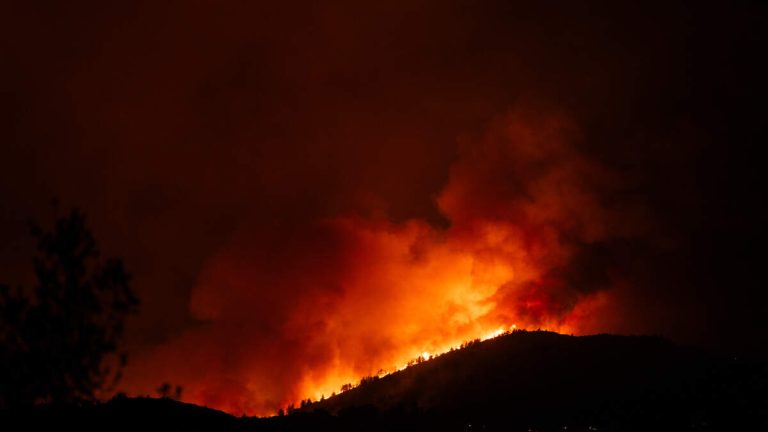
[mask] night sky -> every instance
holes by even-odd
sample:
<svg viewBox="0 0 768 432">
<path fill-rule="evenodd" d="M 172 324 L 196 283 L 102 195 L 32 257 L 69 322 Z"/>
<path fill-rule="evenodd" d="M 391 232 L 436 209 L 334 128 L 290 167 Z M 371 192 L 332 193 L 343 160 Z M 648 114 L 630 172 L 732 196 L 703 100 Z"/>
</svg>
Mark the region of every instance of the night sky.
<svg viewBox="0 0 768 432">
<path fill-rule="evenodd" d="M 151 393 L 164 380 L 184 386 L 184 399 L 238 413 L 263 414 L 305 397 L 318 397 L 346 382 L 511 325 L 580 334 L 603 332 L 662 334 L 678 342 L 741 355 L 767 355 L 768 298 L 762 250 L 766 248 L 765 160 L 757 155 L 766 142 L 765 91 L 766 7 L 752 3 L 660 2 L 452 2 L 440 1 L 308 3 L 230 1 L 100 2 L 6 2 L 0 9 L 0 282 L 30 284 L 34 246 L 25 222 L 31 217 L 48 224 L 73 206 L 84 210 L 104 254 L 123 257 L 142 303 L 140 313 L 129 322 L 125 342 L 131 358 L 120 388 L 132 394 Z"/>
</svg>

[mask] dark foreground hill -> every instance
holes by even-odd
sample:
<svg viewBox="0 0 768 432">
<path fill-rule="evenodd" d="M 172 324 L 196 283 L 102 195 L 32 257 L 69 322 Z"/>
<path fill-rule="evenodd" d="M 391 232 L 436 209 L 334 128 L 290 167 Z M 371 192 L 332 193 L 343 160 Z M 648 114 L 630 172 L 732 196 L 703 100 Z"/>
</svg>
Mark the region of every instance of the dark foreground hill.
<svg viewBox="0 0 768 432">
<path fill-rule="evenodd" d="M 360 386 L 329 399 L 311 404 L 288 416 L 263 419 L 233 417 L 221 412 L 165 399 L 117 399 L 103 404 L 74 407 L 46 407 L 26 412 L 5 413 L 0 419 L 0 429 L 11 430 L 14 423 L 22 426 L 18 430 L 58 429 L 89 430 L 133 430 L 372 431 L 402 430 L 527 431 L 713 431 L 768 430 L 768 369 L 765 363 L 712 355 L 677 346 L 661 338 L 600 335 L 584 337 L 574 337 L 545 332 L 516 332 L 489 341 L 476 343 L 386 377 L 366 379 Z"/>
</svg>

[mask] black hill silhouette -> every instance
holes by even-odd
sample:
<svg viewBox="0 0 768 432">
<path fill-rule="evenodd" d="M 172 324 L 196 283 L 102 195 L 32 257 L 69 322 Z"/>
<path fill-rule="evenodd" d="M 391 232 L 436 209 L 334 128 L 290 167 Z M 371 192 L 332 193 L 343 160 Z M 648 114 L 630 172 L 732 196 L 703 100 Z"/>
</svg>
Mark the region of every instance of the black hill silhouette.
<svg viewBox="0 0 768 432">
<path fill-rule="evenodd" d="M 764 362 L 725 357 L 678 346 L 659 337 L 601 335 L 577 337 L 545 332 L 517 331 L 491 340 L 475 343 L 384 377 L 364 380 L 359 386 L 319 402 L 304 403 L 289 414 L 267 418 L 239 418 L 217 411 L 162 398 L 116 398 L 108 402 L 66 407 L 60 406 L 39 407 L 32 411 L 7 412 L 0 416 L 0 424 L 22 421 L 33 429 L 65 424 L 80 430 L 139 430 L 336 431 L 711 431 L 768 430 L 768 369 Z"/>
<path fill-rule="evenodd" d="M 343 417 L 371 412 L 384 413 L 383 418 L 414 417 L 450 429 L 461 425 L 490 430 L 610 430 L 731 430 L 736 427 L 768 426 L 768 369 L 764 363 L 752 363 L 729 357 L 720 357 L 677 346 L 662 338 L 603 335 L 576 337 L 541 331 L 531 332 L 518 331 L 488 341 L 469 344 L 464 348 L 415 365 L 400 372 L 377 379 L 365 379 L 358 387 L 304 408 L 304 412 L 323 411 Z"/>
<path fill-rule="evenodd" d="M 126 353 L 120 351 L 119 344 L 123 331 L 124 318 L 137 310 L 138 302 L 130 286 L 130 277 L 119 258 L 102 259 L 82 213 L 76 210 L 57 220 L 52 230 L 48 231 L 33 223 L 30 228 L 37 243 L 37 253 L 32 262 L 36 282 L 33 287 L 12 287 L 0 284 L 0 408 L 12 409 L 43 403 L 57 403 L 92 400 L 117 382 L 126 360 Z"/>
</svg>

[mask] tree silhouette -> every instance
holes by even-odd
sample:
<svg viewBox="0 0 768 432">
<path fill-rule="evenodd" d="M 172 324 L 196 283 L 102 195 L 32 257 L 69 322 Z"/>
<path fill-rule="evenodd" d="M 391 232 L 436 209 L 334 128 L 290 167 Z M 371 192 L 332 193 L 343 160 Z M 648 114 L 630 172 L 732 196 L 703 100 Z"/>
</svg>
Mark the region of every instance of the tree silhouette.
<svg viewBox="0 0 768 432">
<path fill-rule="evenodd" d="M 101 259 L 94 239 L 81 212 L 74 209 L 69 215 L 58 219 L 51 231 L 45 231 L 36 224 L 31 223 L 31 231 L 37 242 L 37 253 L 33 260 L 35 286 L 30 289 L 0 285 L 0 407 L 9 407 L 39 403 L 93 399 L 100 390 L 107 390 L 119 380 L 127 355 L 119 350 L 125 317 L 137 310 L 138 301 L 130 286 L 130 276 L 126 271 L 121 260 L 115 258 Z"/>
<path fill-rule="evenodd" d="M 174 386 L 167 382 L 163 382 L 156 390 L 160 398 L 180 400 L 182 395 L 183 390 L 182 386 L 178 385 Z"/>
<path fill-rule="evenodd" d="M 170 383 L 165 382 L 158 387 L 157 390 L 158 395 L 162 398 L 170 398 L 171 396 L 171 391 L 172 387 Z"/>
</svg>

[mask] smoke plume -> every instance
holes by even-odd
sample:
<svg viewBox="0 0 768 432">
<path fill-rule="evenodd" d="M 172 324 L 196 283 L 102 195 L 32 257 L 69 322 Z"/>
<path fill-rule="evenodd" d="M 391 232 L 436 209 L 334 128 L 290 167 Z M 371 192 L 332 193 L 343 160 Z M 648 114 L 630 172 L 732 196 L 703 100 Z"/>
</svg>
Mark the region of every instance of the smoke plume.
<svg viewBox="0 0 768 432">
<path fill-rule="evenodd" d="M 391 370 L 424 353 L 440 353 L 465 341 L 512 328 L 544 328 L 575 333 L 592 329 L 589 316 L 597 306 L 604 308 L 617 281 L 611 273 L 611 243 L 632 235 L 632 224 L 618 220 L 620 210 L 609 205 L 619 177 L 604 167 L 579 153 L 574 143 L 580 139 L 578 127 L 562 114 L 527 103 L 492 121 L 484 135 L 463 139 L 448 180 L 435 202 L 448 223 L 445 228 L 417 219 L 394 223 L 381 213 L 365 216 L 346 214 L 300 223 L 243 225 L 204 267 L 191 297 L 190 310 L 203 324 L 136 361 L 147 384 L 167 378 L 184 383 L 189 400 L 239 413 L 263 414 L 304 398 L 328 396 L 343 384 L 383 370 Z"/>
</svg>

